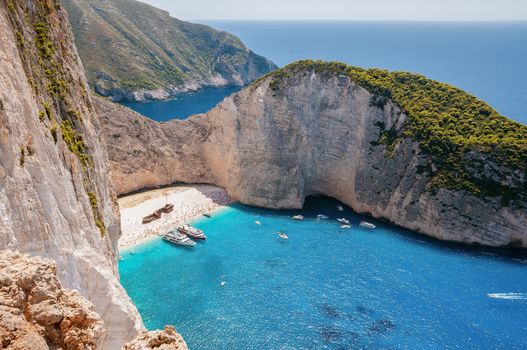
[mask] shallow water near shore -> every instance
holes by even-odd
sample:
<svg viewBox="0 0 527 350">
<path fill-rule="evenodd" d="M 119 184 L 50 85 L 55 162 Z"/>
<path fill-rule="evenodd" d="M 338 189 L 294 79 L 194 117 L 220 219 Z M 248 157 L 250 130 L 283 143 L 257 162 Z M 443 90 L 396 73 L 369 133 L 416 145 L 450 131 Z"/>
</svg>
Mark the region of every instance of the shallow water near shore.
<svg viewBox="0 0 527 350">
<path fill-rule="evenodd" d="M 258 209 L 236 204 L 215 214 L 212 219 L 203 218 L 195 221 L 194 225 L 204 230 L 209 238 L 192 249 L 179 247 L 158 239 L 123 253 L 123 259 L 119 265 L 122 283 L 137 306 L 148 329 L 157 329 L 173 323 L 192 349 L 377 349 L 381 348 L 410 349 L 477 349 L 482 348 L 523 349 L 527 343 L 527 255 L 521 252 L 468 248 L 457 245 L 442 243 L 372 219 L 378 228 L 370 230 L 357 226 L 363 217 L 346 208 L 342 214 L 336 210 L 337 201 L 327 198 L 309 198 L 303 211 L 277 211 Z M 335 220 L 338 216 L 352 220 L 352 229 L 342 229 Z M 290 220 L 294 214 L 302 214 L 307 218 L 300 222 Z M 284 232 L 290 237 L 286 242 L 277 236 L 276 231 Z M 329 215 L 329 220 L 316 220 L 316 214 Z M 488 293 L 515 293 L 491 297 Z"/>
</svg>

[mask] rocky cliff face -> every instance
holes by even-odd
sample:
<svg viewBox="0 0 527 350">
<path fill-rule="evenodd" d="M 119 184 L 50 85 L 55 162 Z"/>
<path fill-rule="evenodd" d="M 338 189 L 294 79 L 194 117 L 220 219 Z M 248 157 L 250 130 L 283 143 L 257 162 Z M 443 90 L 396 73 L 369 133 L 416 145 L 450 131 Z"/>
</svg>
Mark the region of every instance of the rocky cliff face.
<svg viewBox="0 0 527 350">
<path fill-rule="evenodd" d="M 103 333 L 103 323 L 99 315 L 93 311 L 93 305 L 81 296 L 77 291 L 64 289 L 58 280 L 56 266 L 50 260 L 37 257 L 31 257 L 8 251 L 1 251 L 0 256 L 0 320 L 0 343 L 3 349 L 22 350 L 30 349 L 35 350 L 62 349 L 66 350 L 87 349 L 95 349 L 97 341 Z"/>
<path fill-rule="evenodd" d="M 10 248 L 27 253 L 51 258 L 57 262 L 60 280 L 65 287 L 78 289 L 94 306 L 105 322 L 106 334 L 98 340 L 102 348 L 117 349 L 143 329 L 140 317 L 119 282 L 115 247 L 120 234 L 118 210 L 110 178 L 106 151 L 99 137 L 100 126 L 88 92 L 88 88 L 68 24 L 67 15 L 57 0 L 9 0 L 0 2 L 0 249 Z"/>
<path fill-rule="evenodd" d="M 242 86 L 277 67 L 273 63 L 249 50 L 239 39 L 228 33 L 215 30 L 207 26 L 181 21 L 171 17 L 168 12 L 134 0 L 64 0 L 63 2 L 68 12 L 75 36 L 77 46 L 84 65 L 89 82 L 96 92 L 104 96 L 109 96 L 114 100 L 136 101 L 166 99 L 179 93 L 196 90 L 206 86 Z"/>
<path fill-rule="evenodd" d="M 189 350 L 181 335 L 177 333 L 173 326 L 166 326 L 164 330 L 160 330 L 148 332 L 145 332 L 139 335 L 131 342 L 126 344 L 123 350 L 149 350 L 153 349 L 168 350 Z"/>
<path fill-rule="evenodd" d="M 431 156 L 423 152 L 420 143 L 411 137 L 401 136 L 396 143 L 383 141 L 388 129 L 398 136 L 408 122 L 409 116 L 391 100 L 371 92 L 350 76 L 343 74 L 323 74 L 317 68 L 292 71 L 286 70 L 264 78 L 225 100 L 207 114 L 197 115 L 183 121 L 175 120 L 160 125 L 125 108 L 100 99 L 96 101 L 111 162 L 114 182 L 119 193 L 181 181 L 212 183 L 226 188 L 230 196 L 246 204 L 272 208 L 299 208 L 307 195 L 327 195 L 341 200 L 355 210 L 443 240 L 494 246 L 527 246 L 527 216 L 525 200 L 519 199 L 513 203 L 503 202 L 503 196 L 476 195 L 466 190 L 432 185 L 435 166 Z M 518 192 L 525 191 L 524 171 L 509 169 L 502 164 L 497 168 L 489 162 L 489 173 L 501 166 L 505 187 L 512 189 L 519 183 Z M 486 159 L 483 154 L 472 152 L 473 158 Z"/>
</svg>

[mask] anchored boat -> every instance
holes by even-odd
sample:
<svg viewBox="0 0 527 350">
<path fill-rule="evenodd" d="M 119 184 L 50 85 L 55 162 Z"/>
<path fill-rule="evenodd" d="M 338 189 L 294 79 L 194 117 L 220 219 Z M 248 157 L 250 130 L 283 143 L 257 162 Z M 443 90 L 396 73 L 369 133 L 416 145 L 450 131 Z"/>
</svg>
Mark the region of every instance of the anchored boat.
<svg viewBox="0 0 527 350">
<path fill-rule="evenodd" d="M 284 233 L 280 232 L 278 232 L 278 236 L 283 239 L 286 240 L 288 240 L 288 236 Z"/>
<path fill-rule="evenodd" d="M 192 247 L 196 245 L 197 244 L 186 236 L 186 235 L 182 234 L 175 230 L 172 230 L 162 235 L 163 239 L 172 243 L 183 246 L 188 246 Z"/>
<path fill-rule="evenodd" d="M 304 216 L 302 215 L 296 215 L 291 218 L 294 220 L 300 221 L 304 220 Z"/>
<path fill-rule="evenodd" d="M 377 227 L 373 224 L 365 221 L 361 221 L 359 225 L 362 227 L 372 229 L 373 229 Z"/>
<path fill-rule="evenodd" d="M 345 225 L 350 225 L 350 221 L 344 218 L 338 218 L 337 221 L 342 224 Z"/>
<path fill-rule="evenodd" d="M 181 233 L 192 238 L 198 239 L 205 240 L 207 237 L 202 230 L 196 228 L 188 225 L 181 225 L 183 226 L 179 226 L 177 230 Z"/>
</svg>

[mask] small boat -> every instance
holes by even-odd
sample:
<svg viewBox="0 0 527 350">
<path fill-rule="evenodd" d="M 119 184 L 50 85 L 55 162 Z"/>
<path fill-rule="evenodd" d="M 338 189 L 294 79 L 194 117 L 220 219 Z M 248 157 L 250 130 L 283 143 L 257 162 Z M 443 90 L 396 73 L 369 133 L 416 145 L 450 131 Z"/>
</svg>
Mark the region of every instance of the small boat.
<svg viewBox="0 0 527 350">
<path fill-rule="evenodd" d="M 296 215 L 291 218 L 294 220 L 300 221 L 304 220 L 304 216 L 302 215 Z"/>
<path fill-rule="evenodd" d="M 340 218 L 336 219 L 338 222 L 344 225 L 349 225 L 350 223 L 350 221 L 344 218 Z"/>
<path fill-rule="evenodd" d="M 318 214 L 317 217 L 318 220 L 322 220 L 329 219 L 329 217 L 325 215 L 322 214 Z"/>
<path fill-rule="evenodd" d="M 124 260 L 123 259 L 123 258 L 120 254 L 118 257 L 119 262 L 120 261 Z"/>
<path fill-rule="evenodd" d="M 373 224 L 365 221 L 361 221 L 359 225 L 362 227 L 372 229 L 373 229 L 377 227 Z"/>
<path fill-rule="evenodd" d="M 163 239 L 175 244 L 183 246 L 188 246 L 192 247 L 196 245 L 196 242 L 193 241 L 186 236 L 186 235 L 182 234 L 175 230 L 172 230 L 162 235 Z"/>
<path fill-rule="evenodd" d="M 226 283 L 225 281 L 221 281 L 220 284 L 221 287 L 223 287 L 227 284 Z"/>
<path fill-rule="evenodd" d="M 288 237 L 285 233 L 279 232 L 278 231 L 278 236 L 283 239 L 286 240 L 288 239 Z"/>
<path fill-rule="evenodd" d="M 342 212 L 344 209 L 343 207 L 339 205 L 339 206 L 336 207 L 338 211 Z"/>
<path fill-rule="evenodd" d="M 205 240 L 207 237 L 202 230 L 192 227 L 188 225 L 183 225 L 176 228 L 179 232 L 192 238 L 198 239 Z"/>
<path fill-rule="evenodd" d="M 212 213 L 209 212 L 205 212 L 201 214 L 204 216 L 210 218 L 212 217 Z"/>
<path fill-rule="evenodd" d="M 343 229 L 348 229 L 352 227 L 349 225 L 341 225 L 340 227 Z"/>
<path fill-rule="evenodd" d="M 255 224 L 260 225 L 261 225 L 261 222 L 257 220 L 256 219 Z"/>
</svg>

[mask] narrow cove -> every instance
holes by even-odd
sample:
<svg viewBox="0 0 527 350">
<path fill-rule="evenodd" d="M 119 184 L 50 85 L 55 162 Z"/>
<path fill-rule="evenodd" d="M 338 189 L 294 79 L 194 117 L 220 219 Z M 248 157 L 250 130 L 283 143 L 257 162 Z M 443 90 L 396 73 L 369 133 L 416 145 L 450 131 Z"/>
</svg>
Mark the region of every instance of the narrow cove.
<svg viewBox="0 0 527 350">
<path fill-rule="evenodd" d="M 373 231 L 357 226 L 364 217 L 346 207 L 342 213 L 335 208 L 340 203 L 330 198 L 309 198 L 301 211 L 277 211 L 254 208 L 235 203 L 212 217 L 195 220 L 193 224 L 205 231 L 209 238 L 192 249 L 185 249 L 157 239 L 124 253 L 120 266 L 121 281 L 137 306 L 148 329 L 162 328 L 165 324 L 175 324 L 192 349 L 338 349 L 361 348 L 499 348 L 520 349 L 527 340 L 527 322 L 524 315 L 527 310 L 527 255 L 514 251 L 478 249 L 439 242 L 384 223 L 371 220 L 378 226 Z M 347 217 L 352 223 L 352 229 L 341 229 L 337 217 Z M 512 299 L 490 298 L 490 293 L 516 293 Z M 290 220 L 294 214 L 302 214 L 307 218 L 300 222 Z M 286 232 L 290 239 L 285 241 L 276 236 L 277 231 Z M 316 220 L 318 213 L 329 216 L 328 220 Z"/>
</svg>

